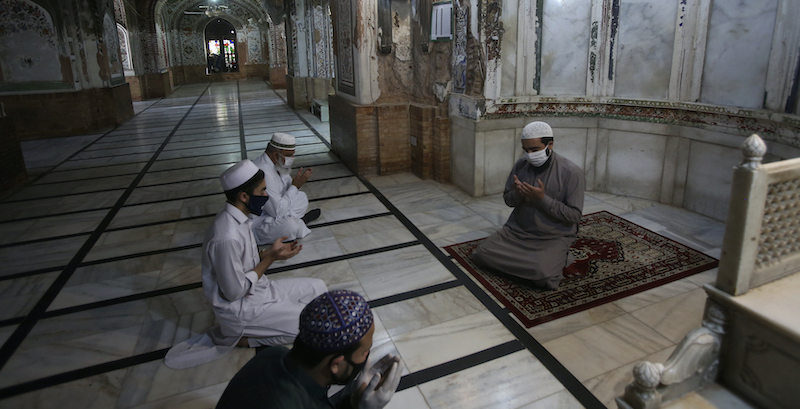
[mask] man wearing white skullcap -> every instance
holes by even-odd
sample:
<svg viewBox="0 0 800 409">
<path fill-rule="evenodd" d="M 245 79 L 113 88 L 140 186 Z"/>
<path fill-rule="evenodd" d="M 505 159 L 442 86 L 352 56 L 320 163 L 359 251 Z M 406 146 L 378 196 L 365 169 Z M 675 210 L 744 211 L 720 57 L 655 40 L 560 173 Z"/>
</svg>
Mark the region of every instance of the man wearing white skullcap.
<svg viewBox="0 0 800 409">
<path fill-rule="evenodd" d="M 313 173 L 311 168 L 306 169 L 300 168 L 297 174 L 292 178 L 289 173 L 293 162 L 296 142 L 294 136 L 284 133 L 274 133 L 263 154 L 252 161 L 264 172 L 268 195 L 274 199 L 264 209 L 264 213 L 253 221 L 253 231 L 259 244 L 272 243 L 277 237 L 287 236 L 291 239 L 300 239 L 308 235 L 311 231 L 307 228 L 306 224 L 318 218 L 321 213 L 319 209 L 314 209 L 306 213 L 308 206 L 308 199 L 306 193 L 299 191 Z"/>
<path fill-rule="evenodd" d="M 307 303 L 327 290 L 323 280 L 308 278 L 293 278 L 270 280 L 265 274 L 273 261 L 290 259 L 301 250 L 302 246 L 296 243 L 284 243 L 287 237 L 278 238 L 269 247 L 259 251 L 251 229 L 251 214 L 258 215 L 271 199 L 266 193 L 264 173 L 249 160 L 242 160 L 226 170 L 219 178 L 228 202 L 205 233 L 202 250 L 202 281 L 204 293 L 214 312 L 218 325 L 207 332 L 176 345 L 166 354 L 165 361 L 167 366 L 178 369 L 197 365 L 219 358 L 236 346 L 280 345 L 292 342 L 298 332 L 299 314 Z"/>
<path fill-rule="evenodd" d="M 516 162 L 507 180 L 504 192 L 505 203 L 514 209 L 503 228 L 484 240 L 472 254 L 472 260 L 480 266 L 529 280 L 537 286 L 548 289 L 557 289 L 563 277 L 563 269 L 574 262 L 569 249 L 576 239 L 578 224 L 582 215 L 585 185 L 584 173 L 577 165 L 553 151 L 553 131 L 547 123 L 538 121 L 530 123 L 523 128 L 521 140 L 524 157 Z"/>
</svg>

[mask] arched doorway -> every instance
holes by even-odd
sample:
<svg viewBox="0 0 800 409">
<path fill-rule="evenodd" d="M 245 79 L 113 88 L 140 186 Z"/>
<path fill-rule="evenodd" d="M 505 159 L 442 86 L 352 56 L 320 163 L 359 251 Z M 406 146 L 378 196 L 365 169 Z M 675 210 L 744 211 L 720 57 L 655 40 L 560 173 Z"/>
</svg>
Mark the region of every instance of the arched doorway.
<svg viewBox="0 0 800 409">
<path fill-rule="evenodd" d="M 232 24 L 225 20 L 220 18 L 216 18 L 207 25 L 205 30 L 206 48 L 206 52 L 208 64 L 208 73 L 239 72 L 238 59 L 236 45 L 236 31 Z"/>
</svg>

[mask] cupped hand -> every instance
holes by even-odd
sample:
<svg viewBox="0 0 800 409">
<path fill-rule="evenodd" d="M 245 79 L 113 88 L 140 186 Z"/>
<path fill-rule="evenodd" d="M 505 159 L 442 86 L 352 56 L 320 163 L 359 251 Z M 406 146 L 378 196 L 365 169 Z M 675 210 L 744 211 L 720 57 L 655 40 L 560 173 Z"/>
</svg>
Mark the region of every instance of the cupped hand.
<svg viewBox="0 0 800 409">
<path fill-rule="evenodd" d="M 283 243 L 283 241 L 288 240 L 288 236 L 284 236 L 275 241 L 269 249 L 269 255 L 275 260 L 285 260 L 290 258 L 298 254 L 302 249 L 302 245 L 298 244 L 296 240 L 289 243 Z"/>
</svg>

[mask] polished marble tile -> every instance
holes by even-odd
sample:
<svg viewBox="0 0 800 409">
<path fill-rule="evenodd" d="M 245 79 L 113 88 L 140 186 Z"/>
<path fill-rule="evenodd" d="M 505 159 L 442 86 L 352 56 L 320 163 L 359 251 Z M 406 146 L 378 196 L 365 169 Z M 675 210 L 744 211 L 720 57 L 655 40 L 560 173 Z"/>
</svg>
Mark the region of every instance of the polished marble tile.
<svg viewBox="0 0 800 409">
<path fill-rule="evenodd" d="M 630 315 L 626 314 L 547 342 L 542 345 L 557 359 L 580 381 L 584 381 L 664 349 L 672 345 L 671 341 L 640 321 Z"/>
<path fill-rule="evenodd" d="M 718 409 L 722 408 L 727 409 L 754 409 L 758 407 L 748 402 L 718 383 L 712 383 L 703 388 L 675 401 L 664 404 L 661 408 L 668 409 Z"/>
<path fill-rule="evenodd" d="M 93 179 L 82 181 L 64 182 L 56 184 L 40 185 L 32 185 L 22 189 L 10 197 L 9 200 L 19 201 L 20 200 L 31 200 L 83 193 L 98 191 L 117 190 L 124 190 L 131 184 L 137 175 L 124 175 L 114 177 Z"/>
<path fill-rule="evenodd" d="M 429 409 L 430 407 L 418 387 L 412 387 L 396 393 L 393 395 L 390 401 L 383 409 Z"/>
<path fill-rule="evenodd" d="M 665 226 L 670 230 L 683 235 L 690 235 L 699 228 L 714 225 L 718 223 L 716 220 L 709 218 L 682 208 L 655 203 L 653 205 L 644 209 L 636 210 L 634 213 L 638 214 L 648 219 Z"/>
<path fill-rule="evenodd" d="M 42 269 L 66 266 L 85 242 L 88 237 L 79 237 L 77 238 L 57 239 L 41 243 L 37 243 L 21 245 L 15 245 L 10 247 L 0 248 L 0 260 L 3 260 L 3 268 L 0 272 L 0 276 L 5 276 L 14 274 Z"/>
<path fill-rule="evenodd" d="M 639 320 L 654 329 L 674 343 L 680 342 L 687 333 L 701 325 L 707 293 L 701 288 L 692 290 L 656 303 L 630 313 Z"/>
<path fill-rule="evenodd" d="M 100 223 L 107 214 L 107 210 L 99 210 L 58 216 L 44 217 L 17 222 L 11 222 L 0 224 L 0 228 L 4 233 L 0 238 L 0 244 L 6 244 L 15 243 L 33 240 L 37 240 L 81 233 L 89 233 L 95 230 Z M 80 240 L 80 238 L 75 238 L 72 240 Z"/>
<path fill-rule="evenodd" d="M 407 229 L 403 226 L 401 222 L 392 216 L 388 216 L 329 226 L 342 250 L 346 253 L 353 253 L 381 247 L 415 241 L 416 237 Z"/>
<path fill-rule="evenodd" d="M 461 409 L 482 408 L 516 408 L 536 401 L 564 390 L 564 386 L 526 349 L 420 385 L 419 387 L 431 408 L 457 408 Z M 481 385 L 479 393 L 475 393 L 477 385 Z"/>
<path fill-rule="evenodd" d="M 406 248 L 347 260 L 350 264 L 370 299 L 375 299 L 405 292 L 453 280 L 453 275 L 434 257 L 422 246 L 414 246 Z"/>
<path fill-rule="evenodd" d="M 128 408 L 183 393 L 196 390 L 229 381 L 255 354 L 255 350 L 251 348 L 237 348 L 222 358 L 190 369 L 178 370 L 167 368 L 161 360 L 140 364 L 128 369 L 117 403 L 117 408 Z"/>
<path fill-rule="evenodd" d="M 140 325 L 129 327 L 103 331 L 104 332 L 81 337 L 73 337 L 45 345 L 29 346 L 32 335 L 27 338 L 7 363 L 0 374 L 0 385 L 5 387 L 85 367 L 121 359 L 130 356 L 137 341 Z M 41 357 L 48 357 L 44 361 Z"/>
<path fill-rule="evenodd" d="M 150 226 L 134 228 L 103 233 L 89 252 L 84 259 L 84 261 L 94 261 L 164 249 L 169 248 L 177 227 L 177 223 L 173 222 Z"/>
<path fill-rule="evenodd" d="M 96 141 L 101 139 L 102 134 L 92 134 L 88 135 L 49 139 L 22 141 L 19 143 L 25 163 L 27 168 L 51 167 L 58 164 L 83 148 L 90 145 Z"/>
<path fill-rule="evenodd" d="M 627 312 L 632 312 L 669 298 L 689 292 L 698 288 L 698 285 L 686 278 L 669 283 L 614 301 L 612 303 Z"/>
<path fill-rule="evenodd" d="M 567 390 L 563 390 L 559 392 L 536 401 L 528 405 L 523 406 L 518 409 L 581 409 L 585 407 Z"/>
<path fill-rule="evenodd" d="M 40 300 L 42 296 L 50 287 L 55 280 L 61 273 L 61 271 L 51 273 L 41 274 L 32 276 L 0 281 L 0 320 L 26 316 L 31 310 Z"/>
<path fill-rule="evenodd" d="M 123 155 L 140 155 L 151 154 L 157 151 L 160 146 L 161 145 L 150 144 L 138 146 L 116 148 L 111 150 L 98 150 L 84 151 L 73 156 L 69 161 L 75 161 L 87 159 L 104 158 L 113 157 Z"/>
<path fill-rule="evenodd" d="M 434 325 L 485 310 L 483 304 L 468 291 L 465 287 L 461 286 L 404 301 L 394 303 L 373 309 L 374 314 L 379 315 L 390 336 L 394 336 L 422 328 Z"/>
<path fill-rule="evenodd" d="M 186 158 L 158 160 L 150 167 L 149 171 L 156 172 L 156 171 L 171 170 L 185 168 L 207 166 L 212 165 L 227 164 L 232 165 L 241 160 L 241 153 L 228 153 L 210 156 Z"/>
<path fill-rule="evenodd" d="M 115 165 L 91 169 L 67 170 L 59 170 L 48 173 L 36 182 L 37 184 L 56 183 L 86 179 L 86 178 L 109 177 L 122 175 L 137 174 L 145 167 L 146 163 L 136 163 L 134 164 L 129 164 Z"/>
<path fill-rule="evenodd" d="M 115 406 L 127 369 L 121 369 L 57 385 L 8 398 L 1 401 L 3 407 L 10 408 L 43 409 L 50 409 L 56 407 L 63 409 L 107 409 Z"/>
<path fill-rule="evenodd" d="M 625 314 L 625 311 L 612 303 L 608 303 L 587 310 L 576 313 L 528 328 L 527 330 L 538 342 L 545 343 L 550 341 L 620 316 Z"/>
<path fill-rule="evenodd" d="M 228 380 L 220 383 L 177 394 L 169 396 L 156 400 L 144 403 L 129 408 L 132 409 L 164 409 L 168 408 L 175 409 L 214 409 L 218 401 L 228 384 Z M 118 406 L 121 408 L 125 406 Z"/>
<path fill-rule="evenodd" d="M 22 218 L 39 217 L 71 212 L 99 209 L 113 206 L 124 191 L 110 191 L 112 192 L 89 193 L 30 201 L 9 203 L 0 204 L 0 221 L 14 220 Z"/>
<path fill-rule="evenodd" d="M 294 269 L 279 273 L 267 275 L 270 280 L 279 280 L 285 278 L 317 278 L 324 281 L 329 291 L 343 289 L 357 292 L 363 295 L 367 295 L 362 287 L 356 275 L 346 260 L 342 260 L 308 267 Z M 309 251 L 304 245 L 304 251 Z"/>
<path fill-rule="evenodd" d="M 134 190 L 128 198 L 124 205 L 131 205 L 182 198 L 192 196 L 219 194 L 223 193 L 219 180 L 215 178 L 176 184 L 160 185 L 155 186 L 141 187 Z"/>
<path fill-rule="evenodd" d="M 676 346 L 671 346 L 641 359 L 627 364 L 598 376 L 590 379 L 583 382 L 584 386 L 597 398 L 605 405 L 610 408 L 616 407 L 615 398 L 621 396 L 624 392 L 625 387 L 633 381 L 633 367 L 641 361 L 648 361 L 654 363 L 665 363 Z"/>
<path fill-rule="evenodd" d="M 444 363 L 513 340 L 514 336 L 488 311 L 484 311 L 416 330 L 392 337 L 403 360 L 410 371 L 414 372 Z"/>
</svg>

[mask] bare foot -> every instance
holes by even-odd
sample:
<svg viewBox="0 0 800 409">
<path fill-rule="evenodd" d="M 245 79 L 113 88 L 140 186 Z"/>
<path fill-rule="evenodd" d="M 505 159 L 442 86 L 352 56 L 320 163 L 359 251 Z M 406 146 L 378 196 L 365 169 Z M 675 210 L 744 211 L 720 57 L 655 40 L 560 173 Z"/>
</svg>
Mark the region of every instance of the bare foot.
<svg viewBox="0 0 800 409">
<path fill-rule="evenodd" d="M 250 346 L 248 340 L 248 338 L 244 337 L 243 337 L 238 341 L 237 346 L 238 347 L 248 347 Z"/>
</svg>

